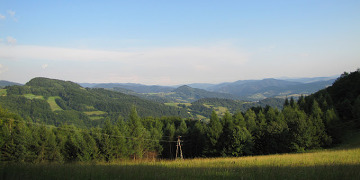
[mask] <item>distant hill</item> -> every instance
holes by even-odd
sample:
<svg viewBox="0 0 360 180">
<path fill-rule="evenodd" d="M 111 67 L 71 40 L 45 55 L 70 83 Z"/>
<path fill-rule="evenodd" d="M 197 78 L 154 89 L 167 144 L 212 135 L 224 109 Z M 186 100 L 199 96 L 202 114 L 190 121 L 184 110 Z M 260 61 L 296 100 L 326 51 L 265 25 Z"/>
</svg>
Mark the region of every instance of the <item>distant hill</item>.
<svg viewBox="0 0 360 180">
<path fill-rule="evenodd" d="M 187 84 L 187 86 L 189 86 L 193 88 L 203 89 L 206 90 L 216 85 L 217 84 L 202 83 L 195 83 L 191 84 Z"/>
<path fill-rule="evenodd" d="M 175 88 L 177 86 L 157 86 L 153 85 L 151 86 L 139 84 L 127 83 L 103 83 L 97 84 L 85 83 L 81 83 L 82 87 L 100 88 L 104 88 L 121 92 L 164 103 L 165 102 L 192 102 L 202 98 L 223 98 L 236 100 L 257 101 L 272 97 L 275 98 L 298 97 L 301 95 L 308 95 L 316 92 L 317 91 L 332 85 L 336 78 L 332 77 L 316 77 L 314 78 L 305 78 L 289 79 L 285 80 L 269 78 L 270 79 L 256 80 L 242 80 L 217 84 L 201 83 L 195 83 L 186 85 L 182 85 Z"/>
<path fill-rule="evenodd" d="M 211 113 L 213 110 L 217 111 L 220 115 L 224 114 L 227 109 L 229 112 L 234 114 L 235 112 L 240 111 L 244 112 L 249 109 L 253 107 L 263 107 L 270 106 L 274 108 L 281 109 L 283 108 L 284 100 L 285 99 L 277 98 L 269 98 L 256 102 L 249 102 L 245 101 L 228 99 L 212 98 L 206 98 L 195 101 L 189 107 L 190 110 L 194 113 L 202 115 L 205 117 L 209 118 Z"/>
<path fill-rule="evenodd" d="M 120 92 L 127 94 L 136 96 L 150 100 L 162 103 L 173 102 L 190 103 L 203 98 L 218 98 L 235 99 L 239 98 L 235 96 L 230 94 L 216 92 L 212 92 L 201 89 L 195 88 L 185 85 L 175 88 L 163 86 L 157 86 L 135 85 L 127 86 L 116 84 L 102 84 L 100 85 L 92 86 L 95 88 L 100 87 L 115 91 Z M 145 88 L 142 91 L 141 88 Z"/>
<path fill-rule="evenodd" d="M 217 98 L 232 99 L 236 99 L 237 97 L 233 95 L 224 93 L 212 92 L 201 89 L 195 88 L 185 85 L 183 85 L 172 91 L 172 92 L 176 94 L 172 94 L 172 97 L 175 98 L 182 99 L 186 101 L 191 102 L 204 98 Z"/>
<path fill-rule="evenodd" d="M 153 93 L 166 92 L 170 92 L 175 89 L 175 88 L 167 86 L 150 85 L 146 85 L 131 83 L 99 83 L 95 84 L 89 83 L 80 83 L 80 85 L 84 87 L 97 88 L 103 88 L 107 89 L 120 88 L 129 90 L 133 91 L 137 93 Z"/>
<path fill-rule="evenodd" d="M 304 78 L 280 78 L 280 80 L 292 81 L 293 82 L 307 83 L 311 83 L 320 81 L 324 81 L 333 80 L 339 77 L 339 75 L 334 75 L 336 76 L 324 77 L 320 77 Z"/>
<path fill-rule="evenodd" d="M 251 80 L 237 81 L 232 83 L 226 84 L 225 85 L 221 84 L 217 86 L 213 86 L 210 90 L 217 92 L 220 92 L 233 94 L 244 97 L 247 96 L 258 93 L 266 91 L 276 91 L 280 89 L 285 87 L 299 84 L 300 83 L 281 80 L 271 79 L 265 79 L 261 80 Z"/>
<path fill-rule="evenodd" d="M 238 81 L 231 83 L 224 83 L 213 86 L 207 88 L 207 90 L 215 92 L 228 93 L 240 97 L 244 100 L 259 100 L 264 99 L 270 97 L 276 97 L 283 98 L 293 96 L 308 95 L 326 87 L 330 86 L 336 80 L 334 79 L 323 81 L 319 81 L 307 83 L 297 82 L 284 80 L 272 79 L 264 79 L 262 80 L 248 80 Z"/>
<path fill-rule="evenodd" d="M 0 106 L 5 107 L 11 111 L 21 115 L 25 119 L 31 119 L 32 121 L 41 122 L 48 124 L 58 125 L 63 123 L 70 124 L 75 124 L 82 127 L 88 127 L 100 124 L 107 117 L 116 117 L 120 115 L 127 118 L 132 106 L 136 106 L 139 115 L 143 117 L 150 116 L 156 117 L 171 116 L 190 117 L 185 109 L 173 107 L 147 100 L 138 97 L 100 88 L 84 88 L 77 84 L 72 82 L 45 78 L 34 78 L 23 86 L 10 86 L 6 87 L 6 95 L 0 97 Z"/>
<path fill-rule="evenodd" d="M 17 85 L 21 86 L 22 84 L 14 82 L 7 81 L 3 80 L 0 80 L 0 88 L 5 88 L 3 87 L 10 86 Z"/>
</svg>

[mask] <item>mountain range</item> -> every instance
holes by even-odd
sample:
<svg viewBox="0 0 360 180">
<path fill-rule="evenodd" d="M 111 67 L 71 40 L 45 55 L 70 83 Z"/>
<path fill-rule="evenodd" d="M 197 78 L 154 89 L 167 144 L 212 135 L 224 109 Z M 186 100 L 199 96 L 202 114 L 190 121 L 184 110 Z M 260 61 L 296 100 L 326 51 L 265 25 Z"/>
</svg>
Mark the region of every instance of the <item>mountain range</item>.
<svg viewBox="0 0 360 180">
<path fill-rule="evenodd" d="M 0 88 L 3 88 L 7 86 L 20 85 L 21 85 L 23 84 L 8 81 L 2 80 L 0 80 Z"/>
<path fill-rule="evenodd" d="M 153 99 L 161 99 L 161 101 L 182 102 L 193 102 L 202 98 L 220 98 L 252 101 L 256 101 L 268 98 L 274 98 L 297 97 L 301 95 L 308 95 L 331 85 L 336 79 L 336 77 L 331 77 L 300 78 L 294 79 L 275 79 L 271 78 L 259 80 L 241 80 L 233 82 L 229 82 L 216 84 L 196 83 L 178 86 L 168 86 L 148 85 L 128 83 L 99 83 L 95 84 L 87 83 L 80 83 L 81 86 L 85 87 L 110 89 L 125 93 Z"/>
<path fill-rule="evenodd" d="M 85 88 L 102 88 L 124 93 L 163 103 L 170 102 L 178 102 L 182 103 L 191 102 L 204 98 L 218 98 L 251 101 L 257 101 L 269 98 L 299 97 L 301 95 L 308 95 L 318 91 L 318 90 L 331 86 L 336 79 L 336 75 L 331 77 L 297 78 L 287 78 L 277 79 L 271 78 L 259 80 L 241 80 L 233 82 L 228 82 L 216 84 L 200 83 L 194 83 L 185 85 L 171 86 L 149 85 L 130 83 L 77 83 Z M 0 81 L 0 88 L 13 85 L 20 85 L 22 84 L 6 81 Z"/>
</svg>

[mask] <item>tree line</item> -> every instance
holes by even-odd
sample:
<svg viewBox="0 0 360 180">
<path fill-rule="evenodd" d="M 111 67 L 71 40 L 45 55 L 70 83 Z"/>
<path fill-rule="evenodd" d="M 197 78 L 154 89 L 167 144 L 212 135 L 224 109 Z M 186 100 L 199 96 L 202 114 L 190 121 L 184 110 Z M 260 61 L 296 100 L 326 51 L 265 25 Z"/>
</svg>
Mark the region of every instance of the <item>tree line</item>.
<svg viewBox="0 0 360 180">
<path fill-rule="evenodd" d="M 95 127 L 87 129 L 78 128 L 72 125 L 62 125 L 57 127 L 25 121 L 20 116 L 0 109 L 0 122 L 1 130 L 0 135 L 1 161 L 32 162 L 58 162 L 91 161 L 112 161 L 126 159 L 153 158 L 159 157 L 173 159 L 175 155 L 177 136 L 182 136 L 184 156 L 188 158 L 197 157 L 242 156 L 246 155 L 294 152 L 300 152 L 310 149 L 327 147 L 332 144 L 332 135 L 337 133 L 331 130 L 336 126 L 338 119 L 334 109 L 330 108 L 325 111 L 321 109 L 317 101 L 310 102 L 310 115 L 305 112 L 307 104 L 305 98 L 301 98 L 297 103 L 292 98 L 289 103 L 284 105 L 284 109 L 280 111 L 269 106 L 265 108 L 260 107 L 249 109 L 245 113 L 239 112 L 232 114 L 227 111 L 223 117 L 219 118 L 213 110 L 209 123 L 175 117 L 152 118 L 154 117 L 139 118 L 135 107 L 133 107 L 126 121 L 121 115 L 115 119 L 107 119 L 103 127 Z"/>
</svg>

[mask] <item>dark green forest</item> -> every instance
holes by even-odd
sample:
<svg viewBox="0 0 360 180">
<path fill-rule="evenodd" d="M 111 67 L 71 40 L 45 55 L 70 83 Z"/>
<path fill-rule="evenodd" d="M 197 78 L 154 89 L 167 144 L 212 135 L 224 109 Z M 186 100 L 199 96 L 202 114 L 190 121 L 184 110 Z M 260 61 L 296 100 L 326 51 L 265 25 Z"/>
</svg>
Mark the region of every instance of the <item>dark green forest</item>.
<svg viewBox="0 0 360 180">
<path fill-rule="evenodd" d="M 313 149 L 327 148 L 340 143 L 342 133 L 349 128 L 360 128 L 360 71 L 350 73 L 344 73 L 329 87 L 306 97 L 302 96 L 297 100 L 286 99 L 282 109 L 269 106 L 258 106 L 245 110 L 227 111 L 221 117 L 212 110 L 207 112 L 210 118 L 209 122 L 200 121 L 189 117 L 188 113 L 185 109 L 167 106 L 120 93 L 101 89 L 85 89 L 74 83 L 40 78 L 33 79 L 24 86 L 6 86 L 6 96 L 0 96 L 0 139 L 1 161 L 12 162 L 29 162 L 33 163 L 50 162 L 104 161 L 109 162 L 127 159 L 158 158 L 175 159 L 176 143 L 177 137 L 181 135 L 184 158 L 203 157 L 216 157 L 239 156 L 296 152 L 302 152 Z M 53 99 L 57 102 L 50 105 Z"/>
</svg>

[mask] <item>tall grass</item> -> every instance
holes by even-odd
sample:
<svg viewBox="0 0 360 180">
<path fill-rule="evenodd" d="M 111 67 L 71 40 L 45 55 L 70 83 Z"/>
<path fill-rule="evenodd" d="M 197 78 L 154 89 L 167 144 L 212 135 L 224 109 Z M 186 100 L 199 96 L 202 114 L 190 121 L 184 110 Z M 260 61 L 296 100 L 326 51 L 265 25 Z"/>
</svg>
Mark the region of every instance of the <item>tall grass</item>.
<svg viewBox="0 0 360 180">
<path fill-rule="evenodd" d="M 40 164 L 36 165 L 24 164 L 0 164 L 0 179 L 209 179 L 307 179 L 360 179 L 360 147 L 346 150 L 327 150 L 309 153 L 273 155 L 233 158 L 206 158 L 171 161 L 167 160 L 153 161 L 127 161 L 107 163 L 83 163 L 58 165 L 54 164 Z"/>
</svg>

